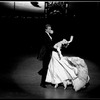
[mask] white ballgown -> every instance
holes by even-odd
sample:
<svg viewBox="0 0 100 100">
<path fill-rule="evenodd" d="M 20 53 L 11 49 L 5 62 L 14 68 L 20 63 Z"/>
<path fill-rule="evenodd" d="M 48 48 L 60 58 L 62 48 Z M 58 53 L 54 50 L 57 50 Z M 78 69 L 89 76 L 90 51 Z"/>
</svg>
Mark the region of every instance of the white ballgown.
<svg viewBox="0 0 100 100">
<path fill-rule="evenodd" d="M 48 68 L 46 79 L 46 83 L 47 82 L 54 84 L 57 84 L 62 83 L 67 80 L 71 80 L 74 90 L 76 91 L 80 90 L 80 89 L 85 87 L 86 83 L 88 83 L 90 79 L 89 75 L 88 74 L 88 70 L 87 66 L 85 62 L 82 58 L 78 57 L 73 57 L 63 56 L 61 53 L 61 52 L 59 45 L 56 49 L 58 50 L 58 52 L 54 51 L 52 51 L 52 54 L 51 59 L 49 63 Z M 61 56 L 61 60 L 60 58 Z"/>
</svg>

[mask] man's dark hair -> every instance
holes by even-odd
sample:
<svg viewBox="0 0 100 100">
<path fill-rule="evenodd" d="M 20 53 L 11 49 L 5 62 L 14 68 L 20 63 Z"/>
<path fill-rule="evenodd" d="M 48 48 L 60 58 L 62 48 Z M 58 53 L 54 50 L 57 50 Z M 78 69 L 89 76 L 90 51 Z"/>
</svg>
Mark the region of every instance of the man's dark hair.
<svg viewBox="0 0 100 100">
<path fill-rule="evenodd" d="M 45 28 L 50 27 L 52 26 L 50 24 L 46 24 L 45 27 Z"/>
</svg>

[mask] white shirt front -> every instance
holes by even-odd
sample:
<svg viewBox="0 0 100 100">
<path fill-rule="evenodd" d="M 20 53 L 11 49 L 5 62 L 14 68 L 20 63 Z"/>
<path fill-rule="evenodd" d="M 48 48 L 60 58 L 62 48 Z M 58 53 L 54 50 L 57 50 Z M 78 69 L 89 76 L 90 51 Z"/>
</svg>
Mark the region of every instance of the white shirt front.
<svg viewBox="0 0 100 100">
<path fill-rule="evenodd" d="M 52 40 L 52 38 L 48 32 L 46 32 L 50 39 Z"/>
</svg>

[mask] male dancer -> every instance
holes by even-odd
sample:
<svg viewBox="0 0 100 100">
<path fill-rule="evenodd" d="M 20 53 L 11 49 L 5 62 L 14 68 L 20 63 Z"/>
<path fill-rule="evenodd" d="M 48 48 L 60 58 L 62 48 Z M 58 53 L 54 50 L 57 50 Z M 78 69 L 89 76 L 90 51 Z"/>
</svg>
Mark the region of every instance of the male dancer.
<svg viewBox="0 0 100 100">
<path fill-rule="evenodd" d="M 42 75 L 40 87 L 41 86 L 45 88 L 46 88 L 46 82 L 45 81 L 48 68 L 48 65 L 50 60 L 53 47 L 53 40 L 51 35 L 54 33 L 52 29 L 51 30 L 51 25 L 47 24 L 45 28 L 46 28 L 45 31 L 44 37 L 43 40 L 44 40 L 43 43 L 44 45 L 41 51 L 43 52 L 40 52 L 40 55 L 42 55 L 43 65 L 42 71 L 41 69 L 38 73 Z M 40 59 L 41 59 L 41 58 L 40 57 Z"/>
</svg>

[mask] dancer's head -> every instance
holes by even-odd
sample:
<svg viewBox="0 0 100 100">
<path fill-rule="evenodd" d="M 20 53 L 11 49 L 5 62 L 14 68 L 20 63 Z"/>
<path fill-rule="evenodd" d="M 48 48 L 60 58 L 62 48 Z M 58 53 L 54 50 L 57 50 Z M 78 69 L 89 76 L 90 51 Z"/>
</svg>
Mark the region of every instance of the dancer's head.
<svg viewBox="0 0 100 100">
<path fill-rule="evenodd" d="M 62 46 L 66 48 L 67 48 L 67 47 L 69 44 L 67 40 L 65 39 L 63 39 L 62 42 Z"/>
<path fill-rule="evenodd" d="M 45 31 L 51 34 L 53 34 L 54 33 L 52 29 L 50 24 L 46 24 L 45 27 Z"/>
</svg>

